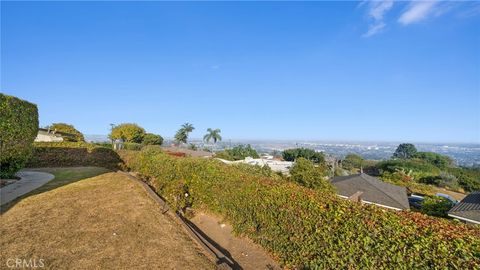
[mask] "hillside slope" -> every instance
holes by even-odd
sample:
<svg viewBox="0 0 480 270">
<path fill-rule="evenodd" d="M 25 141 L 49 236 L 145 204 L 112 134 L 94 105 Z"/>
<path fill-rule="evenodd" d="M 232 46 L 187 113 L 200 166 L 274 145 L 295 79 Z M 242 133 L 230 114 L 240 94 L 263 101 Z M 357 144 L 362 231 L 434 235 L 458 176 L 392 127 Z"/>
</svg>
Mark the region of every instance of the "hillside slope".
<svg viewBox="0 0 480 270">
<path fill-rule="evenodd" d="M 0 245 L 2 249 L 1 265 L 5 267 L 7 259 L 36 259 L 37 265 L 42 258 L 46 269 L 156 269 L 160 267 L 167 269 L 211 269 L 215 266 L 205 257 L 201 250 L 174 221 L 162 214 L 153 200 L 151 200 L 139 184 L 118 173 L 107 173 L 95 177 L 82 180 L 24 198 L 2 214 L 0 224 Z"/>
</svg>

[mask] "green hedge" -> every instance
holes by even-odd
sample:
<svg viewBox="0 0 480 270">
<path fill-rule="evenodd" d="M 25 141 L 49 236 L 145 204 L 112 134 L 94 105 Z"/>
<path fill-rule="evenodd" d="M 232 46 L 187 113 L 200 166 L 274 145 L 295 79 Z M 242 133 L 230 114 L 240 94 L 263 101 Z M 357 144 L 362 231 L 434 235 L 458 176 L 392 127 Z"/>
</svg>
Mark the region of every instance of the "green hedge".
<svg viewBox="0 0 480 270">
<path fill-rule="evenodd" d="M 38 111 L 36 105 L 20 99 L 0 93 L 0 178 L 10 178 L 20 169 L 24 166 L 32 151 L 32 144 L 38 132 Z"/>
<path fill-rule="evenodd" d="M 480 190 L 480 168 L 470 168 L 460 167 L 458 168 L 449 168 L 448 167 L 447 172 L 453 175 L 457 178 L 460 185 L 464 189 L 469 192 Z"/>
<path fill-rule="evenodd" d="M 325 157 L 323 153 L 321 152 L 316 152 L 315 150 L 306 148 L 295 148 L 293 149 L 287 149 L 282 152 L 282 156 L 284 160 L 289 161 L 294 161 L 299 158 L 304 158 L 311 161 L 315 163 L 324 164 L 325 164 Z"/>
<path fill-rule="evenodd" d="M 146 148 L 139 152 L 121 150 L 119 154 L 130 169 L 138 172 L 150 180 L 150 184 L 172 205 L 178 209 L 186 208 L 201 209 L 221 215 L 232 224 L 236 233 L 245 235 L 268 250 L 286 268 L 345 269 L 422 269 L 439 268 L 470 269 L 480 267 L 480 229 L 411 212 L 397 212 L 369 205 L 362 205 L 341 199 L 331 193 L 305 188 L 296 184 L 265 176 L 253 167 L 226 165 L 214 160 L 195 158 L 178 158 L 169 156 L 156 149 Z"/>
<path fill-rule="evenodd" d="M 397 159 L 393 160 L 388 160 L 380 162 L 375 166 L 383 172 L 388 172 L 393 173 L 399 171 L 404 171 L 417 179 L 427 176 L 432 176 L 439 175 L 440 169 L 433 165 L 423 160 L 417 159 L 407 159 L 409 160 L 401 159 Z"/>
<path fill-rule="evenodd" d="M 127 142 L 123 143 L 123 149 L 128 150 L 132 150 L 137 151 L 141 150 L 144 145 L 139 143 L 132 143 Z"/>
<path fill-rule="evenodd" d="M 40 143 L 34 143 L 34 148 L 33 155 L 26 165 L 29 167 L 55 167 L 78 166 L 97 166 L 112 169 L 117 169 L 121 166 L 122 161 L 116 152 L 112 149 L 89 143 L 79 142 L 42 142 Z"/>
</svg>

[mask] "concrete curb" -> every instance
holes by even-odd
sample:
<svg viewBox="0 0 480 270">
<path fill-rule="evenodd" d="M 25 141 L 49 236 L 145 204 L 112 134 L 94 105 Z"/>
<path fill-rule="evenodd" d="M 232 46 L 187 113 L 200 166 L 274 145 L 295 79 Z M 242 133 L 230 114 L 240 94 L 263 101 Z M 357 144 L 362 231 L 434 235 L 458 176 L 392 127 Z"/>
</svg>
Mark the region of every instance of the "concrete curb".
<svg viewBox="0 0 480 270">
<path fill-rule="evenodd" d="M 54 179 L 54 175 L 45 172 L 31 171 L 25 170 L 17 173 L 17 174 L 21 179 L 0 189 L 0 205 L 3 205 L 12 201 L 23 195 L 24 195 L 42 186 L 51 180 Z"/>
</svg>

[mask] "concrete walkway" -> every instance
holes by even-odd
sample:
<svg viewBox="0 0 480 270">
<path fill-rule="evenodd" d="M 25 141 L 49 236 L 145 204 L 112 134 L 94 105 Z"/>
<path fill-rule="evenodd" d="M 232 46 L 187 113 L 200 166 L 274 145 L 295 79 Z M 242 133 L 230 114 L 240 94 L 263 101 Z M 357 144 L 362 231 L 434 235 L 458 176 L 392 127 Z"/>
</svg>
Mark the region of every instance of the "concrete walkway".
<svg viewBox="0 0 480 270">
<path fill-rule="evenodd" d="M 47 173 L 43 172 L 31 171 L 21 171 L 16 174 L 22 179 L 15 182 L 4 187 L 0 188 L 0 205 L 5 204 L 45 184 L 54 178 L 54 175 Z"/>
</svg>

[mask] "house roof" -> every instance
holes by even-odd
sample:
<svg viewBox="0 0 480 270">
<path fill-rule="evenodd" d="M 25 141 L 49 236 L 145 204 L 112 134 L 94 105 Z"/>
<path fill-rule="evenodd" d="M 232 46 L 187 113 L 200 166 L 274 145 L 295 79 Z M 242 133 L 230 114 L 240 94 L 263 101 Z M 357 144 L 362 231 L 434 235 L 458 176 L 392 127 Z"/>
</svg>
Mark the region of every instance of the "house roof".
<svg viewBox="0 0 480 270">
<path fill-rule="evenodd" d="M 480 223 L 480 191 L 476 191 L 471 193 L 465 197 L 462 201 L 453 207 L 448 213 L 449 215 L 453 217 L 470 221 L 476 223 Z"/>
<path fill-rule="evenodd" d="M 54 136 L 58 137 L 67 136 L 67 137 L 70 136 L 70 137 L 75 136 L 74 134 L 63 132 L 51 130 L 43 128 L 39 128 L 38 131 L 39 134 L 42 134 Z"/>
<path fill-rule="evenodd" d="M 363 192 L 361 195 L 361 199 L 366 202 L 377 204 L 383 206 L 399 209 L 409 209 L 409 205 L 406 188 L 384 182 L 376 178 L 363 173 L 359 174 L 346 176 L 341 176 L 333 178 L 332 183 L 336 188 L 338 194 L 347 197 L 349 197 L 358 192 Z"/>
<path fill-rule="evenodd" d="M 192 150 L 184 148 L 178 147 L 162 147 L 165 151 L 174 152 L 183 153 L 192 157 L 209 157 L 213 156 L 213 153 L 205 151 L 199 150 Z"/>
</svg>

